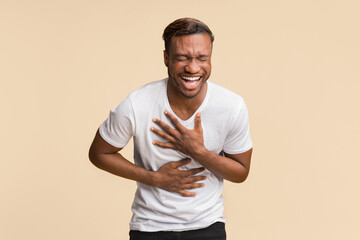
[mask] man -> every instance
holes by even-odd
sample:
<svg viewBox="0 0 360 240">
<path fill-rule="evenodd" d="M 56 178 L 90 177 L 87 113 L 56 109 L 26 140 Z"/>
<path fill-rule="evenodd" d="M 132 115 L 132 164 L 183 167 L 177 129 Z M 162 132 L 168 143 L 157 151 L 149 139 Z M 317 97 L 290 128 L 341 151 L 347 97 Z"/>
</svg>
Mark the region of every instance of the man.
<svg viewBox="0 0 360 240">
<path fill-rule="evenodd" d="M 249 132 L 248 117 L 246 106 L 242 98 L 236 94 L 214 83 L 207 81 L 210 76 L 212 47 L 214 38 L 212 33 L 206 25 L 198 20 L 184 17 L 175 21 L 166 27 L 163 36 L 165 42 L 164 61 L 168 71 L 168 79 L 150 83 L 132 93 L 115 109 L 111 110 L 109 117 L 99 128 L 89 152 L 90 159 L 94 165 L 106 171 L 125 178 L 137 181 L 138 186 L 132 208 L 133 214 L 130 224 L 130 239 L 176 239 L 217 240 L 226 239 L 224 223 L 222 189 L 224 179 L 239 183 L 245 180 L 249 172 L 252 144 Z M 134 165 L 118 153 L 127 143 L 132 136 L 134 140 Z"/>
</svg>

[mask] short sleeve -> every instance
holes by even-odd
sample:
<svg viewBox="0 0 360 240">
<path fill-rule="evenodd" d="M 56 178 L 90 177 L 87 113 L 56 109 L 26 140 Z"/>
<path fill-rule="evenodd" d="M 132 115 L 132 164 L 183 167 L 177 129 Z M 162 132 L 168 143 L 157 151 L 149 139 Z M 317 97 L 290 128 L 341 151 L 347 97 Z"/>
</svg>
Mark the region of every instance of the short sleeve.
<svg viewBox="0 0 360 240">
<path fill-rule="evenodd" d="M 235 109 L 233 111 L 232 116 L 230 116 L 230 120 L 228 132 L 225 140 L 223 149 L 225 153 L 232 154 L 239 154 L 245 152 L 249 150 L 253 147 L 252 141 L 250 135 L 249 124 L 249 120 L 247 108 L 245 103 L 242 98 L 239 104 L 235 105 Z"/>
<path fill-rule="evenodd" d="M 119 104 L 115 109 L 111 109 L 110 113 L 107 119 L 100 125 L 99 132 L 102 138 L 107 142 L 113 146 L 119 148 L 125 147 L 128 142 L 133 135 L 135 131 L 135 121 L 134 114 L 131 102 L 130 96 L 129 96 Z"/>
</svg>

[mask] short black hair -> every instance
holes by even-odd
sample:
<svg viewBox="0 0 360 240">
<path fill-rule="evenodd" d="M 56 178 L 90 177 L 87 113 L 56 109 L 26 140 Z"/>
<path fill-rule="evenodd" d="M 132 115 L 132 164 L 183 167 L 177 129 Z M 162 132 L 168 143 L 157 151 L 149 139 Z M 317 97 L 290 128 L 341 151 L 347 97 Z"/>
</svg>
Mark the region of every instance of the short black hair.
<svg viewBox="0 0 360 240">
<path fill-rule="evenodd" d="M 177 36 L 190 35 L 200 33 L 204 33 L 208 34 L 211 40 L 212 44 L 214 40 L 214 36 L 212 32 L 208 26 L 204 23 L 199 20 L 192 18 L 181 18 L 174 21 L 167 26 L 164 31 L 163 36 L 162 36 L 165 43 L 165 50 L 168 54 L 171 38 Z"/>
</svg>

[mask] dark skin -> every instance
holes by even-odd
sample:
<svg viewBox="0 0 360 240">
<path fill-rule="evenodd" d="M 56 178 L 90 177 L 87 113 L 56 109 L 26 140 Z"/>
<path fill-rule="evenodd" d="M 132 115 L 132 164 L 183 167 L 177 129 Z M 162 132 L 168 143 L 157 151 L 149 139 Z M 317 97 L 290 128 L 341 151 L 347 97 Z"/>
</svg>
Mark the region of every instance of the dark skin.
<svg viewBox="0 0 360 240">
<path fill-rule="evenodd" d="M 211 65 L 212 45 L 210 37 L 206 34 L 191 35 L 176 37 L 172 38 L 168 53 L 164 50 L 164 60 L 165 64 L 168 68 L 169 78 L 167 93 L 170 104 L 173 111 L 180 119 L 185 120 L 192 116 L 201 104 L 206 96 L 207 86 L 206 82 L 210 75 L 211 71 Z M 207 150 L 204 145 L 200 113 L 197 113 L 195 120 L 195 126 L 193 130 L 183 127 L 177 119 L 166 110 L 164 113 L 174 125 L 174 129 L 158 119 L 153 120 L 163 131 L 155 128 L 151 128 L 151 130 L 169 142 L 164 142 L 154 141 L 153 144 L 165 148 L 177 150 L 191 157 L 215 174 L 227 180 L 239 183 L 245 181 L 249 172 L 252 149 L 240 154 L 232 154 L 224 153 L 224 157 Z M 188 86 L 184 80 L 188 77 L 200 77 L 198 84 L 194 87 Z"/>
<path fill-rule="evenodd" d="M 174 125 L 175 129 L 158 119 L 153 120 L 156 124 L 160 126 L 163 131 L 155 128 L 151 128 L 152 131 L 168 141 L 166 142 L 153 141 L 153 144 L 163 148 L 167 148 L 177 150 L 189 156 L 194 159 L 216 175 L 224 179 L 234 182 L 239 183 L 243 182 L 247 178 L 249 171 L 252 149 L 240 154 L 230 154 L 224 153 L 225 156 L 221 156 L 213 152 L 207 150 L 204 145 L 203 136 L 203 132 L 201 124 L 201 113 L 196 113 L 194 129 L 188 129 L 181 125 L 179 121 L 169 112 L 165 111 L 164 113 Z"/>
<path fill-rule="evenodd" d="M 116 148 L 105 141 L 98 132 L 97 132 L 89 151 L 89 158 L 94 165 L 103 170 L 118 176 L 129 179 L 154 187 L 158 187 L 168 191 L 178 193 L 186 197 L 190 197 L 195 196 L 195 194 L 186 190 L 203 187 L 204 184 L 198 182 L 207 178 L 204 176 L 193 176 L 205 170 L 201 168 L 186 170 L 180 170 L 179 167 L 187 165 L 192 160 L 188 159 L 183 159 L 179 161 L 169 162 L 161 167 L 155 172 L 147 170 L 132 163 L 126 159 L 119 153 L 122 148 Z"/>
<path fill-rule="evenodd" d="M 224 153 L 225 156 L 221 156 L 206 149 L 204 145 L 200 112 L 196 116 L 194 129 L 188 129 L 181 125 L 176 117 L 165 111 L 166 117 L 174 124 L 174 129 L 158 119 L 152 119 L 161 129 L 153 128 L 149 129 L 163 138 L 168 142 L 155 141 L 152 143 L 159 147 L 178 150 L 199 162 L 204 168 L 185 170 L 180 170 L 179 167 L 189 164 L 191 160 L 185 159 L 165 164 L 156 171 L 149 171 L 130 162 L 120 154 L 121 148 L 117 148 L 104 141 L 98 131 L 89 150 L 89 158 L 94 165 L 113 174 L 145 184 L 180 194 L 185 197 L 192 197 L 197 195 L 189 190 L 203 187 L 204 183 L 198 182 L 207 178 L 198 174 L 207 169 L 218 176 L 230 181 L 239 183 L 244 181 L 247 177 L 249 172 L 252 149 L 246 152 L 238 154 L 230 154 Z M 212 46 L 210 38 L 207 34 L 195 34 L 193 35 L 181 36 L 172 38 L 168 52 L 164 51 L 164 61 L 168 69 L 169 79 L 167 89 L 167 93 L 170 105 L 174 113 L 181 119 L 186 120 L 194 114 L 206 96 L 207 82 L 211 72 L 211 60 Z"/>
</svg>

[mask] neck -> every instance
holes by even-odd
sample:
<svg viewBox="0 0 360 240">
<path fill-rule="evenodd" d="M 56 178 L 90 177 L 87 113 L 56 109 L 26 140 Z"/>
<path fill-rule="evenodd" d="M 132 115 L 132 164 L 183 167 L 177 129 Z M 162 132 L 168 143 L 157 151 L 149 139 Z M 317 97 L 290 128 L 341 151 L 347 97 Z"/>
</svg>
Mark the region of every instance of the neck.
<svg viewBox="0 0 360 240">
<path fill-rule="evenodd" d="M 191 98 L 183 96 L 177 89 L 175 89 L 168 84 L 167 89 L 167 95 L 169 102 L 170 106 L 173 111 L 180 119 L 185 120 L 186 120 L 192 116 L 200 106 L 204 100 L 207 92 L 207 83 L 205 83 L 198 94 L 195 96 Z"/>
</svg>

